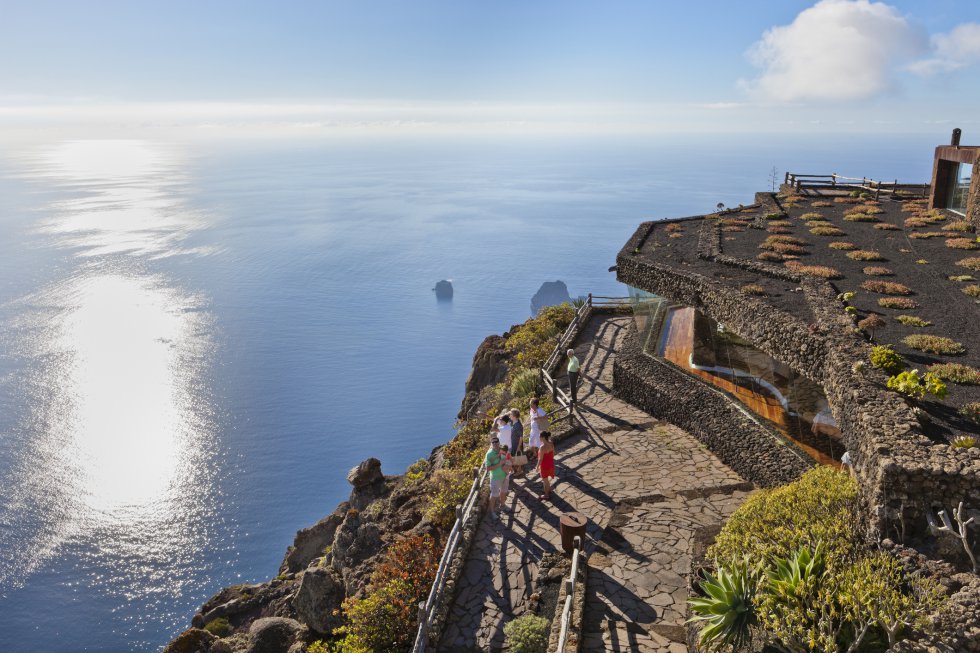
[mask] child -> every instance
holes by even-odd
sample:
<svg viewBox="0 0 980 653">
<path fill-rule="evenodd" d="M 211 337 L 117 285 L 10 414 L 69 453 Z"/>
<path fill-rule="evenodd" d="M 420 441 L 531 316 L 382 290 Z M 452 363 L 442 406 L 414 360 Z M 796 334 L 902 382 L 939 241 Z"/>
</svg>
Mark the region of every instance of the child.
<svg viewBox="0 0 980 653">
<path fill-rule="evenodd" d="M 555 477 L 555 467 L 554 458 L 555 448 L 551 440 L 551 435 L 550 431 L 545 431 L 540 434 L 541 442 L 538 459 L 537 469 L 542 478 L 543 486 L 543 493 L 538 499 L 547 500 L 550 498 L 550 480 Z"/>
</svg>

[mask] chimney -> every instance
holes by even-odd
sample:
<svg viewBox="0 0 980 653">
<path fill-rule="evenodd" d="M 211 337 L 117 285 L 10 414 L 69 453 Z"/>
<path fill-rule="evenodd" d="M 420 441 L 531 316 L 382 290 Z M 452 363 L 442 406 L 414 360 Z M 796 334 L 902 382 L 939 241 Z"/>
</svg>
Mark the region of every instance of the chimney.
<svg viewBox="0 0 980 653">
<path fill-rule="evenodd" d="M 951 146 L 958 147 L 960 146 L 961 130 L 960 128 L 954 128 L 952 132 L 951 142 Z"/>
</svg>

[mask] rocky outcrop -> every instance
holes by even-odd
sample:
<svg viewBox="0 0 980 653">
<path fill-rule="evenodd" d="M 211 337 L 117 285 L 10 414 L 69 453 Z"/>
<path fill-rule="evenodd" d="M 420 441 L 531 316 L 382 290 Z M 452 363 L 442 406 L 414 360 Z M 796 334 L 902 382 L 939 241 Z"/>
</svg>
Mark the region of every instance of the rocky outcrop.
<svg viewBox="0 0 980 653">
<path fill-rule="evenodd" d="M 356 490 L 360 490 L 377 482 L 383 480 L 383 475 L 381 472 L 381 462 L 376 458 L 369 458 L 350 470 L 347 475 L 347 480 Z"/>
<path fill-rule="evenodd" d="M 213 635 L 205 630 L 197 628 L 192 628 L 185 631 L 172 641 L 164 648 L 162 653 L 209 653 L 212 649 L 212 644 L 218 639 Z"/>
<path fill-rule="evenodd" d="M 311 567 L 303 573 L 299 589 L 293 599 L 293 605 L 298 619 L 318 633 L 329 634 L 336 628 L 342 625 L 342 620 L 335 610 L 345 598 L 345 589 L 342 579 L 334 571 L 321 567 Z"/>
<path fill-rule="evenodd" d="M 543 283 L 531 299 L 530 306 L 532 314 L 536 315 L 540 310 L 548 306 L 558 305 L 564 303 L 568 303 L 572 301 L 565 283 L 559 280 L 553 282 L 549 281 Z"/>
<path fill-rule="evenodd" d="M 322 519 L 313 526 L 299 531 L 295 537 L 293 546 L 289 548 L 280 568 L 280 574 L 295 573 L 305 569 L 314 559 L 324 555 L 324 551 L 333 541 L 334 535 L 343 518 L 350 506 L 348 502 L 344 502 L 330 515 Z"/>
<path fill-rule="evenodd" d="M 295 620 L 281 617 L 273 617 L 259 619 L 252 623 L 249 629 L 249 637 L 246 653 L 289 653 L 292 645 L 300 639 L 304 629 L 302 625 Z"/>
<path fill-rule="evenodd" d="M 486 338 L 478 348 L 473 360 L 471 371 L 467 379 L 465 387 L 465 394 L 459 414 L 459 419 L 465 419 L 479 409 L 479 396 L 481 391 L 504 380 L 507 374 L 512 357 L 512 353 L 506 349 L 506 333 L 502 336 L 492 335 Z"/>
</svg>

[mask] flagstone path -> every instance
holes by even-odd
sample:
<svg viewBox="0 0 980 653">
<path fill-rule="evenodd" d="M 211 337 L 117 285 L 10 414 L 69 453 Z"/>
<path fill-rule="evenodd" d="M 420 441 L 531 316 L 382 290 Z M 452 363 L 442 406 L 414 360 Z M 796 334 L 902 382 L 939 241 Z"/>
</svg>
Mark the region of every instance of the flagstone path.
<svg viewBox="0 0 980 653">
<path fill-rule="evenodd" d="M 509 509 L 500 521 L 484 518 L 457 587 L 457 594 L 438 650 L 449 653 L 492 652 L 502 651 L 504 623 L 525 613 L 539 562 L 543 554 L 560 550 L 559 516 L 564 512 L 576 509 L 589 519 L 585 549 L 589 557 L 582 650 L 630 651 L 676 653 L 686 652 L 684 628 L 687 575 L 691 559 L 692 536 L 700 527 L 721 523 L 743 500 L 752 487 L 687 433 L 611 396 L 612 368 L 617 342 L 625 336 L 630 317 L 595 316 L 577 340 L 576 351 L 582 363 L 579 416 L 583 431 L 557 445 L 557 476 L 550 503 L 536 499 L 542 487 L 536 476 L 512 481 Z"/>
</svg>

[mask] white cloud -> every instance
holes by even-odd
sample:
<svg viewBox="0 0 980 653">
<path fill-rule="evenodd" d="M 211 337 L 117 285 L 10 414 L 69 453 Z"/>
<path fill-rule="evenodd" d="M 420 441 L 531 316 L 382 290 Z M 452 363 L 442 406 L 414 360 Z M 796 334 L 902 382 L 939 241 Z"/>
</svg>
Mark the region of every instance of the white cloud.
<svg viewBox="0 0 980 653">
<path fill-rule="evenodd" d="M 913 63 L 908 66 L 908 70 L 917 74 L 927 76 L 959 69 L 974 63 L 980 62 L 980 23 L 964 23 L 946 33 L 934 35 L 931 39 L 933 51 L 933 56 Z"/>
<path fill-rule="evenodd" d="M 785 102 L 805 100 L 857 100 L 873 97 L 889 90 L 893 85 L 893 74 L 902 64 L 926 51 L 925 38 L 893 7 L 884 3 L 865 0 L 823 0 L 799 14 L 790 25 L 770 28 L 748 53 L 750 60 L 762 69 L 760 76 L 741 85 L 750 92 L 764 99 Z"/>
</svg>

